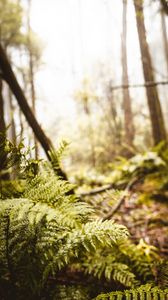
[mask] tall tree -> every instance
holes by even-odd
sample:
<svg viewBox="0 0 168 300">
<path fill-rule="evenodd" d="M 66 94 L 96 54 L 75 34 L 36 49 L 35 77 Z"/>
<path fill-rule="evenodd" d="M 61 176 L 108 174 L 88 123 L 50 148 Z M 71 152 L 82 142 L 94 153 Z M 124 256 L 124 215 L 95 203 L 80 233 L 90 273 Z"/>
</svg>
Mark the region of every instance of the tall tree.
<svg viewBox="0 0 168 300">
<path fill-rule="evenodd" d="M 142 62 L 144 77 L 146 83 L 150 82 L 154 82 L 155 78 L 154 77 L 152 62 L 148 44 L 147 41 L 146 34 L 146 30 L 144 21 L 143 0 L 133 0 L 135 9 L 137 26 L 140 47 L 141 53 Z M 156 86 L 152 86 L 150 87 L 146 87 L 146 91 L 148 104 L 149 109 L 153 135 L 154 143 L 155 144 L 159 143 L 162 140 L 166 140 L 166 133 L 164 121 L 160 103 L 159 98 L 158 92 Z"/>
<path fill-rule="evenodd" d="M 131 99 L 130 95 L 129 88 L 124 88 L 123 91 L 123 105 L 124 113 L 125 133 L 125 142 L 132 147 L 134 138 L 135 132 L 133 120 L 133 116 L 131 104 Z M 122 84 L 124 85 L 128 85 L 129 83 L 128 76 L 128 72 L 127 53 L 127 0 L 123 0 L 123 6 L 122 25 L 122 42 L 121 46 L 122 50 Z"/>
<path fill-rule="evenodd" d="M 168 73 L 168 45 L 167 32 L 166 23 L 165 16 L 165 12 L 161 6 L 161 21 L 162 33 L 163 37 L 164 49 L 166 62 L 167 68 L 167 75 Z"/>
<path fill-rule="evenodd" d="M 10 122 L 11 132 L 11 136 L 13 144 L 17 145 L 16 144 L 16 131 L 14 117 L 14 110 L 13 99 L 11 91 L 9 87 L 8 88 L 8 95 L 9 101 L 10 117 Z"/>
<path fill-rule="evenodd" d="M 32 106 L 32 110 L 34 114 L 35 116 L 36 114 L 36 104 L 35 106 L 36 96 L 34 80 L 34 65 L 33 56 L 32 32 L 30 22 L 31 3 L 31 0 L 28 0 L 28 4 L 27 21 L 27 47 L 29 59 L 29 75 L 30 87 Z M 37 160 L 38 156 L 38 146 L 36 137 L 34 136 L 35 153 L 35 157 Z"/>
<path fill-rule="evenodd" d="M 4 174 L 2 172 L 4 169 L 5 164 L 7 157 L 7 155 L 5 151 L 5 143 L 6 127 L 4 113 L 4 105 L 2 89 L 2 80 L 0 76 L 0 180 L 3 179 L 9 179 L 9 175 L 8 173 Z"/>
<path fill-rule="evenodd" d="M 4 114 L 4 105 L 2 91 L 2 80 L 0 77 L 0 133 L 5 132 L 6 128 Z"/>
</svg>

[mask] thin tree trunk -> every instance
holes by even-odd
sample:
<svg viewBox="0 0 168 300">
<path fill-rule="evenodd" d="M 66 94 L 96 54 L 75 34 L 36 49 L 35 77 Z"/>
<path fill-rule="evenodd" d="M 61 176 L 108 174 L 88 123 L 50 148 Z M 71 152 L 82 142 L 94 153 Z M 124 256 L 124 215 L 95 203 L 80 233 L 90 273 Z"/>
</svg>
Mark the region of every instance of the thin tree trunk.
<svg viewBox="0 0 168 300">
<path fill-rule="evenodd" d="M 125 133 L 125 141 L 130 147 L 131 145 L 132 147 L 134 138 L 135 132 L 133 121 L 133 116 L 131 104 L 131 99 L 129 89 L 127 88 L 128 89 L 123 89 L 123 105 L 124 113 Z M 127 85 L 129 84 L 128 75 L 127 53 L 127 0 L 123 0 L 123 7 L 122 26 L 123 26 L 122 31 L 122 83 L 123 85 Z"/>
<path fill-rule="evenodd" d="M 0 66 L 3 76 L 4 79 L 8 84 L 11 90 L 15 96 L 17 101 L 29 124 L 44 150 L 49 160 L 52 161 L 51 157 L 50 152 L 54 150 L 54 148 L 51 142 L 47 136 L 45 134 L 32 112 L 28 104 L 25 96 L 17 80 L 9 62 L 5 53 L 1 45 L 0 46 Z M 58 175 L 64 179 L 67 179 L 66 174 L 62 171 L 60 167 L 58 167 L 56 171 Z"/>
<path fill-rule="evenodd" d="M 23 139 L 23 135 L 24 131 L 23 121 L 22 116 L 23 118 L 22 113 L 22 112 L 20 108 L 19 109 L 19 116 L 20 130 L 19 137 L 20 143 Z"/>
<path fill-rule="evenodd" d="M 92 164 L 95 169 L 96 166 L 96 155 L 95 148 L 94 133 L 92 123 L 91 115 L 90 110 L 88 105 L 88 101 L 86 98 L 83 103 L 84 107 L 84 110 L 88 118 L 89 124 L 89 132 L 90 144 L 91 150 Z"/>
<path fill-rule="evenodd" d="M 34 81 L 34 68 L 32 52 L 31 39 L 31 32 L 30 19 L 31 1 L 32 0 L 28 0 L 28 17 L 27 21 L 28 33 L 28 43 L 29 61 L 29 72 L 30 88 L 31 94 L 32 106 L 32 110 L 34 114 L 35 117 L 36 115 L 36 108 L 35 104 L 36 98 L 35 88 Z M 38 145 L 37 140 L 34 134 L 35 155 L 35 158 L 38 159 Z"/>
<path fill-rule="evenodd" d="M 146 34 L 146 30 L 144 22 L 143 1 L 144 0 L 133 0 L 135 9 L 137 26 L 140 47 L 141 53 L 142 63 L 145 82 L 154 82 L 154 77 L 151 56 L 149 51 L 149 47 L 147 41 Z M 154 142 L 155 145 L 159 143 L 160 141 L 165 140 L 166 140 L 166 133 L 163 116 L 160 103 L 158 94 L 156 86 L 152 86 L 154 87 L 147 87 L 146 89 L 148 105 L 150 113 L 151 122 Z"/>
<path fill-rule="evenodd" d="M 12 96 L 11 90 L 8 87 L 9 106 L 9 110 L 10 118 L 11 131 L 12 143 L 16 145 L 16 131 L 14 119 L 14 108 Z"/>
<path fill-rule="evenodd" d="M 6 161 L 7 157 L 7 155 L 4 148 L 5 147 L 6 133 L 6 127 L 4 113 L 4 105 L 3 92 L 2 94 L 3 88 L 3 83 L 1 77 L 0 79 L 0 179 L 7 180 L 9 179 L 9 175 L 8 173 L 4 174 L 1 174 L 2 171 L 5 170 Z"/>
<path fill-rule="evenodd" d="M 110 111 L 112 118 L 114 126 L 113 130 L 113 134 L 115 138 L 115 143 L 118 144 L 116 145 L 121 144 L 121 130 L 120 125 L 117 119 L 117 113 L 116 106 L 114 102 L 115 102 L 114 99 L 115 101 L 114 93 L 112 87 L 112 85 L 110 84 L 107 91 L 108 95 L 107 93 L 107 98 L 109 103 L 110 109 Z"/>
<path fill-rule="evenodd" d="M 165 14 L 162 8 L 161 9 L 161 19 L 162 33 L 163 37 L 164 49 L 166 62 L 167 68 L 167 75 L 168 73 L 168 47 L 167 32 L 166 25 Z"/>
<path fill-rule="evenodd" d="M 6 128 L 4 114 L 4 104 L 2 90 L 3 87 L 2 80 L 0 77 L 0 133 L 4 132 L 5 133 Z"/>
</svg>

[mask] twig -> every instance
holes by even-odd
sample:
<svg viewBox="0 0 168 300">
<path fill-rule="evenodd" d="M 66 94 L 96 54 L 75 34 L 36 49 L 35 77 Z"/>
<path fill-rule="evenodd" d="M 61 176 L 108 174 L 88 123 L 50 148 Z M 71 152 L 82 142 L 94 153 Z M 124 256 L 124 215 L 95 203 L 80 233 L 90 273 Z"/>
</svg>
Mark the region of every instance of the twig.
<svg viewBox="0 0 168 300">
<path fill-rule="evenodd" d="M 104 191 L 114 188 L 114 185 L 112 184 L 110 184 L 96 189 L 94 189 L 90 191 L 81 193 L 79 196 L 80 197 L 88 196 L 93 195 L 104 192 Z"/>
<path fill-rule="evenodd" d="M 124 201 L 126 197 L 127 195 L 128 197 L 128 192 L 130 192 L 133 186 L 139 179 L 140 178 L 135 177 L 137 178 L 133 178 L 127 185 L 124 191 L 124 193 L 120 198 L 116 205 L 113 207 L 112 208 L 107 215 L 102 218 L 103 221 L 111 219 L 111 218 L 121 206 Z"/>
<path fill-rule="evenodd" d="M 168 81 L 158 81 L 156 82 L 152 81 L 150 82 L 146 82 L 142 84 L 136 84 L 128 85 L 130 84 L 121 85 L 111 86 L 111 90 L 124 89 L 132 88 L 147 87 L 151 87 L 159 85 L 168 85 Z"/>
</svg>

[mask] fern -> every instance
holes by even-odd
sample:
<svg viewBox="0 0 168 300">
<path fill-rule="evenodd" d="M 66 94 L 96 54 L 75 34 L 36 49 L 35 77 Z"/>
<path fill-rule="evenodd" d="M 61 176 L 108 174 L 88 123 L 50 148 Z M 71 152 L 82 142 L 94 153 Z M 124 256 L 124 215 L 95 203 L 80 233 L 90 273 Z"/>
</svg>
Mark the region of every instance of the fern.
<svg viewBox="0 0 168 300">
<path fill-rule="evenodd" d="M 162 277 L 164 285 L 166 288 L 166 272 L 164 272 L 164 268 L 165 264 L 161 266 L 162 272 L 162 276 L 161 275 L 161 270 L 159 271 L 159 267 L 157 267 L 157 264 L 161 265 L 162 260 L 156 252 L 156 248 L 152 246 L 145 244 L 144 242 L 137 245 L 133 244 L 129 239 L 125 239 L 113 246 L 113 251 L 110 251 L 107 247 L 102 249 L 91 255 L 87 254 L 83 260 L 82 266 L 83 266 L 85 273 L 91 274 L 101 279 L 104 278 L 109 281 L 113 281 L 121 283 L 124 287 L 135 287 L 144 283 L 149 282 L 157 282 L 156 274 L 159 272 L 158 277 L 159 279 Z"/>
<path fill-rule="evenodd" d="M 159 263 L 158 262 L 157 271 L 157 281 L 159 286 L 161 287 L 165 286 L 163 287 L 168 288 L 168 261 L 164 260 L 162 261 Z"/>
<path fill-rule="evenodd" d="M 63 223 L 61 224 L 73 227 L 82 221 L 85 221 L 89 219 L 90 215 L 93 211 L 92 208 L 85 203 L 80 201 L 74 194 L 68 195 L 68 191 L 72 190 L 72 185 L 56 177 L 52 172 L 48 173 L 49 172 L 39 175 L 29 182 L 28 183 L 23 195 L 26 198 L 33 199 L 32 201 L 35 203 L 44 203 L 51 207 L 55 209 L 55 214 L 57 217 L 57 221 Z"/>
<path fill-rule="evenodd" d="M 79 258 L 87 252 L 93 252 L 103 247 L 110 247 L 113 249 L 114 245 L 128 236 L 128 232 L 124 226 L 115 224 L 111 221 L 90 220 L 88 216 L 92 211 L 88 205 L 80 201 L 73 195 L 66 195 L 66 191 L 70 188 L 68 185 L 51 174 L 47 179 L 46 173 L 44 176 L 37 175 L 27 186 L 22 198 L 0 200 L 0 215 L 1 219 L 0 236 L 0 254 L 1 278 L 9 278 L 17 287 L 29 289 L 36 294 L 41 290 L 49 276 L 57 276 L 57 272 L 72 262 L 78 257 Z M 54 192 L 51 188 L 54 187 Z"/>
<path fill-rule="evenodd" d="M 146 300 L 144 299 L 151 300 L 167 300 L 168 298 L 168 289 L 162 290 L 160 288 L 156 287 L 151 287 L 151 285 L 146 284 L 148 285 L 143 285 L 136 289 L 126 290 L 123 292 L 119 291 L 113 292 L 107 294 L 103 294 L 99 295 L 94 299 L 97 300 L 138 300 Z"/>
<path fill-rule="evenodd" d="M 63 300 L 90 300 L 87 289 L 82 286 L 69 286 L 64 285 L 60 286 L 57 286 L 55 290 L 52 293 L 51 298 L 47 298 L 47 299 L 56 300 L 60 299 Z"/>
<path fill-rule="evenodd" d="M 150 280 L 154 281 L 155 279 L 155 263 L 160 260 L 160 258 L 156 253 L 155 251 L 151 251 L 148 255 L 145 251 L 145 249 L 141 248 L 137 245 L 133 244 L 132 242 L 128 240 L 129 241 L 125 241 L 119 245 L 120 255 L 120 259 L 129 265 L 131 269 L 142 282 L 147 282 L 145 281 Z"/>
<path fill-rule="evenodd" d="M 148 247 L 141 244 L 135 246 L 128 238 L 128 231 L 124 226 L 116 224 L 112 221 L 102 221 L 96 218 L 92 207 L 79 199 L 76 195 L 71 193 L 73 186 L 55 175 L 54 171 L 48 166 L 35 161 L 27 160 L 25 153 L 19 167 L 20 172 L 17 181 L 1 182 L 0 216 L 1 220 L 0 229 L 0 299 L 50 299 L 89 299 L 95 295 L 95 291 L 89 292 L 80 286 L 60 286 L 55 283 L 61 272 L 67 272 L 77 266 L 80 271 L 89 274 L 90 278 L 94 277 L 97 285 L 100 279 L 107 284 L 99 288 L 100 292 L 111 290 L 111 284 L 133 288 L 124 292 L 114 292 L 98 296 L 96 299 L 124 299 L 135 300 L 165 299 L 167 291 L 160 291 L 159 287 L 167 287 L 167 262 L 162 263 L 153 248 Z M 146 282 L 157 282 L 158 287 L 145 286 L 137 287 Z M 112 200 L 116 201 L 118 193 L 113 192 L 111 196 Z M 56 162 L 61 154 L 63 147 L 56 156 Z M 154 264 L 158 260 L 159 267 Z M 50 281 L 55 282 L 52 287 Z"/>
<path fill-rule="evenodd" d="M 67 179 L 66 176 L 66 174 L 61 170 L 60 169 L 61 160 L 66 149 L 68 145 L 69 144 L 65 141 L 61 141 L 63 142 L 60 144 L 58 149 L 57 150 L 53 149 L 50 152 L 49 150 L 49 155 L 51 160 L 51 164 L 53 169 L 57 175 L 61 176 L 59 177 L 65 180 Z"/>
<path fill-rule="evenodd" d="M 139 283 L 136 279 L 135 275 L 131 270 L 128 265 L 122 263 L 117 259 L 115 251 L 116 250 L 114 247 L 112 253 L 107 253 L 104 248 L 104 252 L 98 252 L 94 255 L 90 256 L 89 255 L 83 265 L 84 268 L 86 273 L 92 274 L 100 279 L 104 277 L 109 281 L 116 281 L 122 284 L 127 287 L 133 287 L 138 285 Z"/>
</svg>

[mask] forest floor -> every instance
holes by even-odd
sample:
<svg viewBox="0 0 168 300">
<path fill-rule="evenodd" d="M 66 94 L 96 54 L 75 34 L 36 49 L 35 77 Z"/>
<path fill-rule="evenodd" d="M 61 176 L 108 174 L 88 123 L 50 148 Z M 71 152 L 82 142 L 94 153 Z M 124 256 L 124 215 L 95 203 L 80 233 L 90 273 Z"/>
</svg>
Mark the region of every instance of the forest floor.
<svg viewBox="0 0 168 300">
<path fill-rule="evenodd" d="M 126 195 L 122 200 L 120 205 L 110 218 L 118 223 L 125 225 L 128 229 L 130 233 L 130 236 L 134 243 L 136 244 L 140 243 L 142 247 L 146 244 L 156 247 L 156 252 L 162 257 L 166 259 L 168 258 L 168 201 L 158 196 L 158 199 L 144 199 L 144 195 L 146 195 L 146 193 L 150 194 L 151 192 L 155 194 L 155 190 L 151 191 L 152 187 L 148 184 L 140 182 L 135 184 L 130 194 Z M 100 193 L 96 193 L 95 195 L 87 195 L 84 197 L 86 201 L 94 207 L 96 215 L 103 219 L 108 215 L 112 207 L 116 205 L 115 202 L 121 200 L 117 200 L 123 196 L 118 196 L 116 190 L 106 190 Z"/>
</svg>

